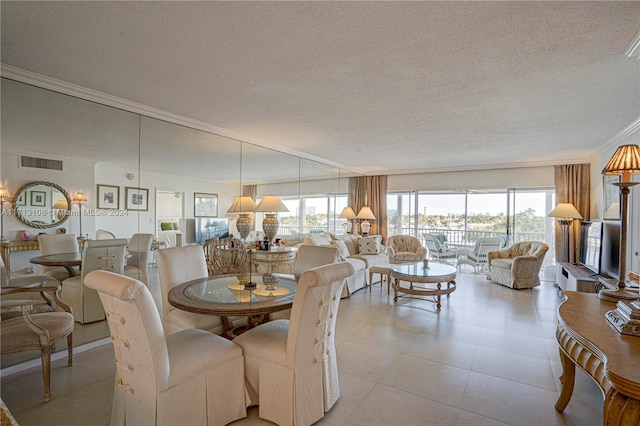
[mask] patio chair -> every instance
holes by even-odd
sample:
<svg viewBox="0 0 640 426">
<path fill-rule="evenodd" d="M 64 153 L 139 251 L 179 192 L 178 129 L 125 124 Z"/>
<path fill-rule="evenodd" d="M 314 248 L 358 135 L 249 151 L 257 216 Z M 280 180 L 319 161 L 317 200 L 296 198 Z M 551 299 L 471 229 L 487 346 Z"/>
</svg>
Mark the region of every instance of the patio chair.
<svg viewBox="0 0 640 426">
<path fill-rule="evenodd" d="M 500 250 L 503 246 L 504 240 L 499 237 L 490 238 L 479 238 L 476 242 L 472 251 L 468 252 L 464 258 L 458 259 L 458 268 L 463 265 L 466 264 L 470 265 L 474 267 L 474 273 L 480 272 L 486 268 L 488 264 L 488 253 L 491 251 L 495 251 Z"/>
<path fill-rule="evenodd" d="M 428 254 L 430 259 L 450 263 L 454 262 L 457 258 L 457 250 L 449 248 L 445 245 L 443 245 L 437 235 L 431 234 L 424 234 L 423 237 L 425 241 L 425 245 L 428 250 Z"/>
</svg>

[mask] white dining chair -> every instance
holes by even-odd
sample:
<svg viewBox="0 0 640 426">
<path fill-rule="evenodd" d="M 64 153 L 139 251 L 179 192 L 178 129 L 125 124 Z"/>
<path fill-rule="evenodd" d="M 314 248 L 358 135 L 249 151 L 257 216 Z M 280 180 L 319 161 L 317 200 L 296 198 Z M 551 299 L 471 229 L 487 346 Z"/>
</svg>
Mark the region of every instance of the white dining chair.
<svg viewBox="0 0 640 426">
<path fill-rule="evenodd" d="M 225 425 L 246 416 L 246 399 L 242 349 L 229 340 L 202 330 L 190 329 L 165 336 L 158 310 L 148 288 L 141 282 L 132 278 L 105 271 L 94 271 L 86 276 L 86 285 L 93 291 L 97 291 L 105 310 L 115 354 L 116 373 L 111 421 L 112 425 Z"/>
<path fill-rule="evenodd" d="M 206 330 L 218 334 L 223 334 L 223 318 L 218 316 L 201 314 L 183 311 L 172 306 L 168 300 L 169 291 L 178 285 L 193 280 L 208 277 L 208 270 L 204 252 L 201 246 L 194 245 L 157 250 L 155 254 L 158 270 L 162 299 L 163 325 L 167 335 L 186 329 L 195 328 Z"/>
<path fill-rule="evenodd" d="M 37 238 L 41 255 L 47 255 L 67 253 L 75 253 L 79 252 L 79 246 L 77 236 L 72 234 L 40 234 Z M 44 275 L 52 276 L 53 277 L 60 281 L 70 277 L 70 275 L 66 268 L 55 266 L 42 266 L 42 271 Z"/>
<path fill-rule="evenodd" d="M 71 306 L 75 321 L 84 324 L 103 320 L 105 315 L 96 292 L 84 286 L 85 276 L 90 272 L 96 270 L 106 270 L 123 275 L 125 251 L 127 243 L 127 239 L 110 239 L 108 240 L 88 240 L 84 243 L 80 275 L 65 279 L 62 283 L 62 299 Z"/>
<path fill-rule="evenodd" d="M 252 404 L 259 404 L 259 417 L 281 425 L 309 425 L 321 419 L 333 407 L 340 394 L 334 336 L 340 296 L 345 279 L 354 273 L 353 265 L 344 262 L 321 266 L 304 272 L 299 281 L 293 304 L 290 320 L 281 319 L 265 323 L 249 330 L 234 339 L 244 352 L 246 383 Z"/>
</svg>

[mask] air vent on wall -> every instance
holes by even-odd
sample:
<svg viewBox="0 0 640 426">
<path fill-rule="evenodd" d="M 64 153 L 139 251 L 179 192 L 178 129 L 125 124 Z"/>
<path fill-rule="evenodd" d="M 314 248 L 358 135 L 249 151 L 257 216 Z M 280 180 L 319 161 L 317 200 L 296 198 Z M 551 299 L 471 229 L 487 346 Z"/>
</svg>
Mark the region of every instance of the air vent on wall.
<svg viewBox="0 0 640 426">
<path fill-rule="evenodd" d="M 20 156 L 21 163 L 21 167 L 27 167 L 61 171 L 63 170 L 63 161 L 59 160 L 54 160 L 50 159 L 33 157 L 27 156 Z"/>
</svg>

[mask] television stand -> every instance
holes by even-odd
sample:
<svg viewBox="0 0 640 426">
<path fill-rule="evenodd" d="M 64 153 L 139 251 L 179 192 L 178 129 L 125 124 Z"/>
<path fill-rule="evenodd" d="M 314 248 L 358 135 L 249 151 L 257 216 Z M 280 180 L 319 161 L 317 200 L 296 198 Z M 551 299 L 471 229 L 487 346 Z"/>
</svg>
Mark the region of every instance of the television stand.
<svg viewBox="0 0 640 426">
<path fill-rule="evenodd" d="M 600 275 L 593 273 L 593 271 L 581 265 L 568 263 L 569 262 L 558 262 L 556 272 L 556 283 L 561 290 L 566 291 L 574 291 L 590 293 L 597 293 L 603 286 Z"/>
</svg>

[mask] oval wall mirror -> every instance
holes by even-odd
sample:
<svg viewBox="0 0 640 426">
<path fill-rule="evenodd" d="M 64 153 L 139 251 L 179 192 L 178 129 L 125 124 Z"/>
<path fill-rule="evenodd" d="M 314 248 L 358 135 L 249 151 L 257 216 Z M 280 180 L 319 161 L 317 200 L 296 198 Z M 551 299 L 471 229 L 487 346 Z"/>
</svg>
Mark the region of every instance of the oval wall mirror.
<svg viewBox="0 0 640 426">
<path fill-rule="evenodd" d="M 71 213 L 71 198 L 64 188 L 51 182 L 37 181 L 23 185 L 15 194 L 12 200 L 12 204 L 17 219 L 30 227 L 42 229 L 55 227 L 65 222 Z"/>
</svg>

